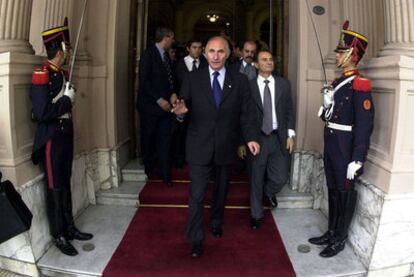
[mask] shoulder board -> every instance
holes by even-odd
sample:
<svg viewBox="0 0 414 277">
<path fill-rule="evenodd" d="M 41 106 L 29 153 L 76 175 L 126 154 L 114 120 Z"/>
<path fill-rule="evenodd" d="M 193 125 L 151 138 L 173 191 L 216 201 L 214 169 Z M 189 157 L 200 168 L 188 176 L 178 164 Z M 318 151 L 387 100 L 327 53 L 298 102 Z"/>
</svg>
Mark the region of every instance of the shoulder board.
<svg viewBox="0 0 414 277">
<path fill-rule="evenodd" d="M 353 82 L 353 89 L 356 91 L 367 92 L 371 92 L 372 88 L 372 84 L 370 80 L 362 77 L 356 77 Z"/>
<path fill-rule="evenodd" d="M 44 85 L 49 83 L 49 75 L 48 71 L 43 69 L 43 70 L 38 69 L 34 71 L 32 75 L 32 84 L 37 85 Z"/>
</svg>

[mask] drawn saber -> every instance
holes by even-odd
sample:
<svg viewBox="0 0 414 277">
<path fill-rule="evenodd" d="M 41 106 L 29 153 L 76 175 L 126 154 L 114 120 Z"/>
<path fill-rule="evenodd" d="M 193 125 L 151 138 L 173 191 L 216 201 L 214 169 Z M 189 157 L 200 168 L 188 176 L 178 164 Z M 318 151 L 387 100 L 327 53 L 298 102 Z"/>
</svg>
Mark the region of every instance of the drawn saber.
<svg viewBox="0 0 414 277">
<path fill-rule="evenodd" d="M 311 21 L 315 35 L 319 51 L 321 62 L 324 76 L 325 84 L 324 82 L 324 87 L 328 87 L 329 86 L 328 84 L 326 72 L 325 66 L 321 49 L 320 42 L 318 34 L 313 18 L 311 9 L 308 0 L 306 0 L 308 11 Z"/>
<path fill-rule="evenodd" d="M 84 5 L 82 16 L 81 18 L 75 43 L 75 47 L 73 52 L 70 67 L 69 78 L 68 82 L 71 83 L 71 82 L 73 75 L 74 66 L 78 49 L 79 42 L 82 29 L 87 6 L 88 0 L 85 0 Z"/>
</svg>

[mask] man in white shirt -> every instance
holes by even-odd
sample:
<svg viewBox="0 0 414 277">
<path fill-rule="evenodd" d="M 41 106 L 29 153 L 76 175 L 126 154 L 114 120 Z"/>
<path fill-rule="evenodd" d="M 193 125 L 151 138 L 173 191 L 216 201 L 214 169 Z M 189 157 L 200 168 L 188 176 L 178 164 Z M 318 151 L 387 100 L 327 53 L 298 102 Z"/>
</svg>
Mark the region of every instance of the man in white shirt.
<svg viewBox="0 0 414 277">
<path fill-rule="evenodd" d="M 203 45 L 201 41 L 196 39 L 193 39 L 188 42 L 186 47 L 188 55 L 178 61 L 176 69 L 176 74 L 178 83 L 178 87 L 180 87 L 185 77 L 188 73 L 201 68 L 207 65 L 206 59 L 202 54 L 203 49 Z"/>
<path fill-rule="evenodd" d="M 261 131 L 259 139 L 259 143 L 261 146 L 261 152 L 255 156 L 248 154 L 249 174 L 251 189 L 251 229 L 259 229 L 263 216 L 263 205 L 262 207 L 263 191 L 268 198 L 273 209 L 276 208 L 277 204 L 276 194 L 281 190 L 288 180 L 288 175 L 289 155 L 293 152 L 295 134 L 294 127 L 295 123 L 291 97 L 290 84 L 288 80 L 282 78 L 272 74 L 274 67 L 273 55 L 269 51 L 263 50 L 257 54 L 257 61 L 255 65 L 258 71 L 258 77 L 250 81 L 251 93 L 254 100 L 256 109 L 255 112 L 256 120 L 260 125 Z"/>
</svg>

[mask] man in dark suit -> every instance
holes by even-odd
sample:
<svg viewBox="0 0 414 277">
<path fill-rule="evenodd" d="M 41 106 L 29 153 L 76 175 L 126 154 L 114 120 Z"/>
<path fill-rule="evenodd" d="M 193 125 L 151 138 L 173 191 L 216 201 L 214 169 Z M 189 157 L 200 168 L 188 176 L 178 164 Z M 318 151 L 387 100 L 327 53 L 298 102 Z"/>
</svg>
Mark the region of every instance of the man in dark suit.
<svg viewBox="0 0 414 277">
<path fill-rule="evenodd" d="M 232 70 L 237 71 L 244 74 L 248 77 L 249 80 L 255 79 L 257 75 L 256 69 L 254 65 L 254 59 L 256 54 L 257 48 L 257 44 L 253 41 L 245 41 L 243 45 L 243 47 L 241 51 L 242 58 L 232 64 L 231 67 Z"/>
<path fill-rule="evenodd" d="M 207 66 L 207 62 L 205 58 L 202 54 L 203 48 L 202 41 L 194 39 L 188 42 L 186 48 L 188 55 L 179 60 L 177 64 L 175 73 L 177 78 L 177 88 L 180 88 L 183 81 L 185 77 L 188 73 L 202 68 Z M 172 151 L 173 163 L 175 167 L 180 168 L 184 167 L 185 155 L 185 142 L 187 126 L 187 121 L 185 120 L 181 122 L 177 121 L 174 122 L 174 129 L 172 143 Z M 176 100 L 174 97 L 171 100 L 173 104 Z"/>
<path fill-rule="evenodd" d="M 256 121 L 261 129 L 259 141 L 261 148 L 260 154 L 256 156 L 248 155 L 249 163 L 249 173 L 251 188 L 251 226 L 253 230 L 259 228 L 263 217 L 262 197 L 264 192 L 269 199 L 273 208 L 277 208 L 277 200 L 275 195 L 282 189 L 288 179 L 288 162 L 289 155 L 293 150 L 295 133 L 294 128 L 295 123 L 292 104 L 290 86 L 289 81 L 271 74 L 274 68 L 274 63 L 272 54 L 268 51 L 263 50 L 258 53 L 256 67 L 258 70 L 258 75 L 256 79 L 250 81 L 252 97 L 255 103 L 255 109 Z"/>
<path fill-rule="evenodd" d="M 228 185 L 228 167 L 236 159 L 239 139 L 239 130 L 242 130 L 243 136 L 252 155 L 259 154 L 260 148 L 257 139 L 259 131 L 252 115 L 254 109 L 247 78 L 242 74 L 230 71 L 224 66 L 230 52 L 229 45 L 223 37 L 212 37 L 206 45 L 206 53 L 209 66 L 190 73 L 184 80 L 180 93 L 181 100 L 177 101 L 173 110 L 176 114 L 181 115 L 188 113 L 187 118 L 189 122 L 186 144 L 186 159 L 189 164 L 191 182 L 189 200 L 189 219 L 187 229 L 187 239 L 193 244 L 191 256 L 196 257 L 202 255 L 202 242 L 204 238 L 203 225 L 203 217 L 204 201 L 210 174 L 215 168 L 216 180 L 213 192 L 214 199 L 212 204 L 210 221 L 213 236 L 218 238 L 223 235 L 222 227 L 223 217 Z"/>
<path fill-rule="evenodd" d="M 145 171 L 148 175 L 156 161 L 155 153 L 158 159 L 158 173 L 167 186 L 171 186 L 171 167 L 170 154 L 172 119 L 170 112 L 171 108 L 170 102 L 170 97 L 174 93 L 175 87 L 174 76 L 170 59 L 167 51 L 171 46 L 174 40 L 174 34 L 170 29 L 164 28 L 157 28 L 155 36 L 156 38 L 156 44 L 146 49 L 140 61 L 139 82 L 139 88 L 137 102 L 137 108 L 140 113 L 141 125 L 141 137 Z"/>
<path fill-rule="evenodd" d="M 190 72 L 206 66 L 207 62 L 205 58 L 202 54 L 203 46 L 201 40 L 193 39 L 195 40 L 190 40 L 187 44 L 186 48 L 188 55 L 178 61 L 176 68 L 176 72 L 178 88 L 180 88 L 185 76 Z"/>
</svg>

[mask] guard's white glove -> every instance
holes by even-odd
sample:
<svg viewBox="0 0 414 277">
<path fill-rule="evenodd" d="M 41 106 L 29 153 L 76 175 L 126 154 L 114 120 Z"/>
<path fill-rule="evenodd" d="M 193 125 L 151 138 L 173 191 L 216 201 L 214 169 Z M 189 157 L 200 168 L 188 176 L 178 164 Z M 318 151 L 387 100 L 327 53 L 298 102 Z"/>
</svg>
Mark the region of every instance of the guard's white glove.
<svg viewBox="0 0 414 277">
<path fill-rule="evenodd" d="M 75 99 L 75 88 L 68 82 L 66 82 L 65 85 L 64 95 L 68 96 L 71 100 L 72 103 L 74 103 Z"/>
<path fill-rule="evenodd" d="M 330 106 L 334 104 L 334 91 L 332 87 L 327 85 L 324 85 L 323 89 L 322 87 L 323 99 L 323 104 L 325 108 L 329 108 Z"/>
<path fill-rule="evenodd" d="M 357 171 L 362 167 L 362 163 L 354 161 L 348 164 L 347 173 L 347 179 L 352 180 L 353 180 L 355 176 Z"/>
</svg>

